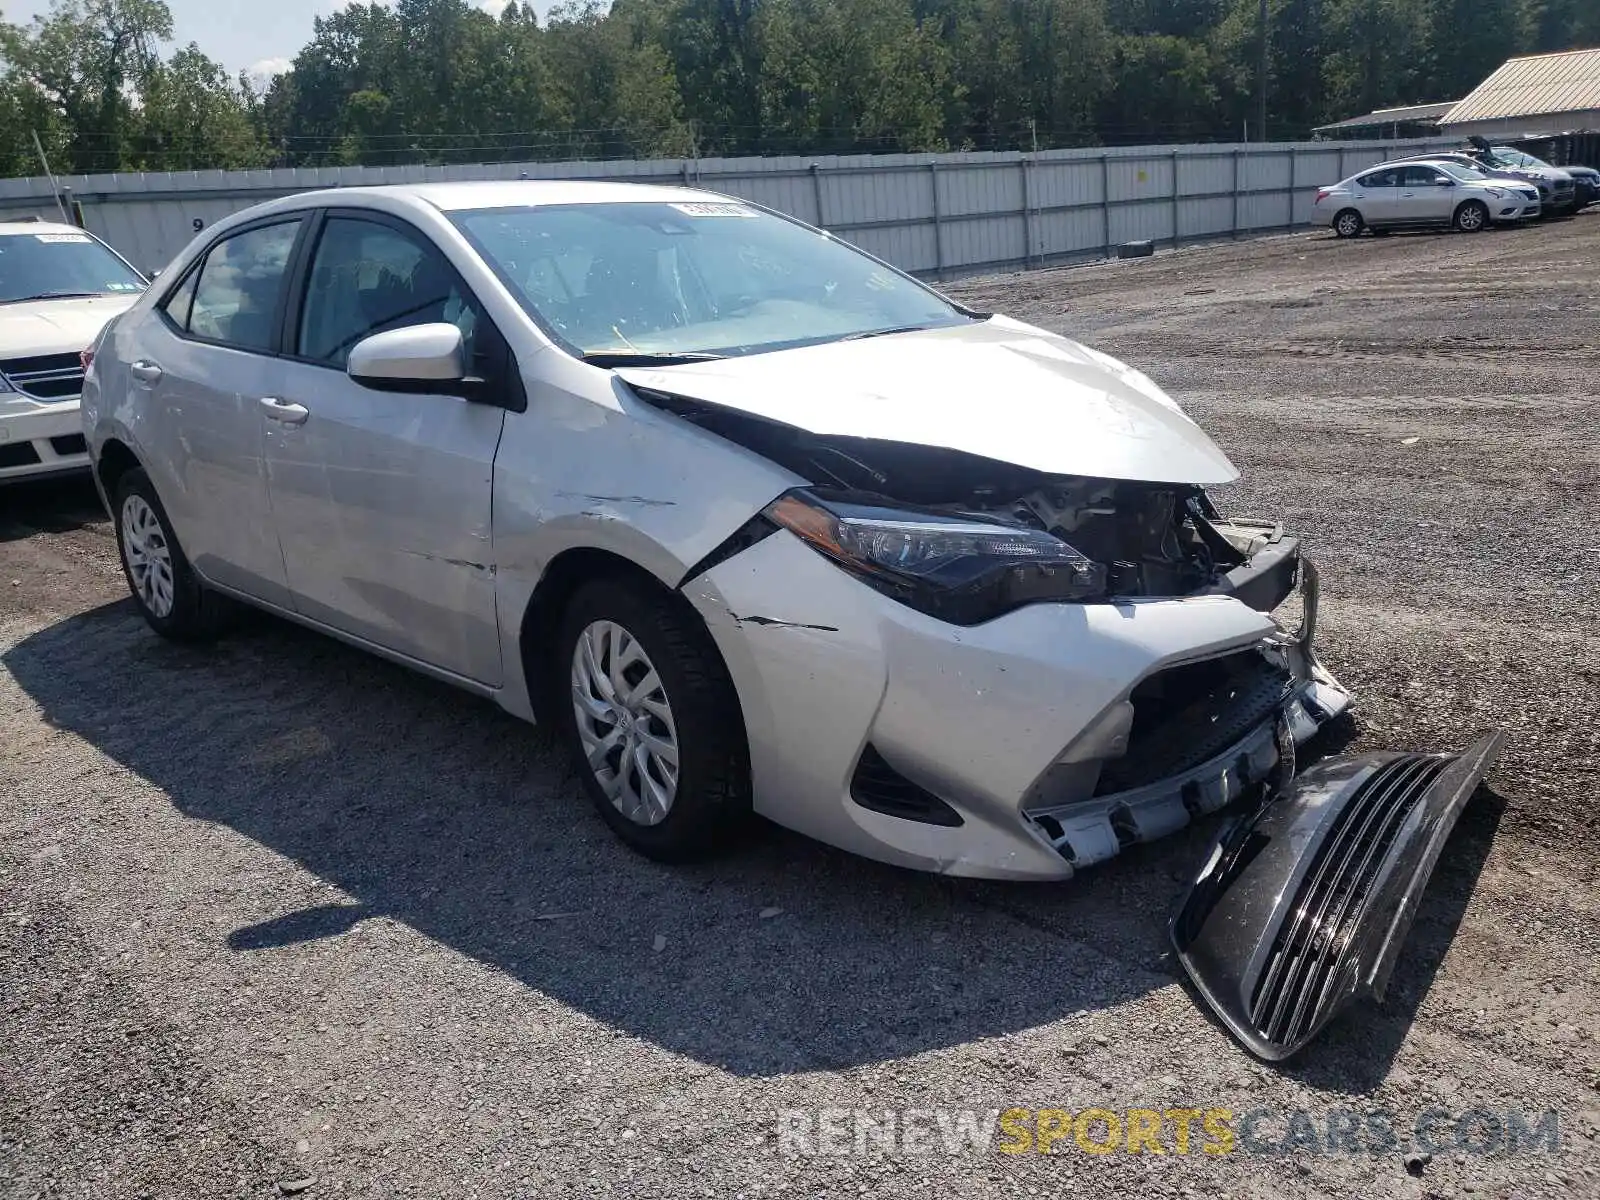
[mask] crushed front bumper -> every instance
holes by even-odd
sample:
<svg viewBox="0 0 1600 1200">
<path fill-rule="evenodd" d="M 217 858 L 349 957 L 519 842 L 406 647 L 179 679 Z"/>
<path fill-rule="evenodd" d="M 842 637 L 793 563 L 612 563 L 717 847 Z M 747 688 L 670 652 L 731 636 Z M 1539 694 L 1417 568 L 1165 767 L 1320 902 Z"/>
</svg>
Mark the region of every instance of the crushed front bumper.
<svg viewBox="0 0 1600 1200">
<path fill-rule="evenodd" d="M 1266 1060 L 1282 1060 L 1302 1048 L 1349 1002 L 1363 995 L 1381 999 L 1428 879 L 1461 810 L 1501 749 L 1503 734 L 1487 733 L 1459 756 L 1386 753 L 1330 760 L 1311 768 L 1254 810 L 1224 827 L 1171 924 L 1171 935 L 1179 960 L 1208 1006 L 1249 1051 Z"/>
<path fill-rule="evenodd" d="M 776 533 L 681 585 L 721 650 L 740 700 L 748 737 L 756 810 L 778 824 L 869 858 L 938 873 L 1015 880 L 1062 880 L 1128 844 L 1167 833 L 1271 775 L 1285 752 L 1274 737 L 1281 723 L 1300 741 L 1349 705 L 1348 695 L 1315 661 L 1316 574 L 1305 570 L 1299 580 L 1307 616 L 1298 633 L 1289 633 L 1242 597 L 1293 584 L 1281 565 L 1230 581 L 1229 593 L 1102 604 L 1029 605 L 977 626 L 955 627 L 898 604 L 847 575 L 785 530 Z M 1130 696 L 1147 680 L 1217 662 L 1268 661 L 1283 690 L 1168 779 L 1141 781 L 1137 796 L 1108 786 L 1107 764 L 1129 762 Z"/>
<path fill-rule="evenodd" d="M 1063 804 L 1032 804 L 1024 812 L 1045 838 L 1077 869 L 1115 856 L 1125 845 L 1165 836 L 1188 824 L 1195 816 L 1217 812 L 1250 788 L 1294 775 L 1294 748 L 1348 708 L 1351 697 L 1318 662 L 1313 647 L 1319 601 L 1319 577 L 1313 564 L 1302 559 L 1300 577 L 1303 618 L 1296 633 L 1279 632 L 1265 640 L 1256 652 L 1279 668 L 1283 686 L 1270 704 L 1257 704 L 1249 730 L 1216 754 L 1144 786 Z M 1237 710 L 1243 698 L 1230 697 Z"/>
</svg>

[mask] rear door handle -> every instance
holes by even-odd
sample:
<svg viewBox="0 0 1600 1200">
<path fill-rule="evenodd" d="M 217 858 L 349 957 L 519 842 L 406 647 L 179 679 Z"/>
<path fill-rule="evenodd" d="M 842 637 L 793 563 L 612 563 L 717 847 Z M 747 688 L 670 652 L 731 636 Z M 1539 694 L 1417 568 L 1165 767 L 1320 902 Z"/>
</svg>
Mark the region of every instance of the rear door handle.
<svg viewBox="0 0 1600 1200">
<path fill-rule="evenodd" d="M 303 405 L 270 397 L 264 397 L 259 400 L 259 404 L 265 416 L 280 423 L 297 426 L 305 423 L 311 412 Z"/>
<path fill-rule="evenodd" d="M 161 379 L 163 372 L 159 365 L 149 360 L 138 360 L 130 364 L 129 370 L 134 379 L 145 385 L 153 385 Z"/>
</svg>

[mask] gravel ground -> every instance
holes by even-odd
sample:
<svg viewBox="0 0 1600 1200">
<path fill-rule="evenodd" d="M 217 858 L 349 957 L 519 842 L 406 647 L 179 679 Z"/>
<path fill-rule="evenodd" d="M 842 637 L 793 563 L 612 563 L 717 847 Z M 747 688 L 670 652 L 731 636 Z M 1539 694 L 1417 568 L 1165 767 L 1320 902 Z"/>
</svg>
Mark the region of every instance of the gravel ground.
<svg viewBox="0 0 1600 1200">
<path fill-rule="evenodd" d="M 1324 572 L 1323 657 L 1358 695 L 1358 715 L 1324 748 L 1456 749 L 1484 726 L 1507 727 L 1511 746 L 1449 842 L 1385 1005 L 1359 1008 L 1285 1070 L 1253 1063 L 1190 1001 L 1165 952 L 1164 918 L 1214 825 L 1198 826 L 1057 887 L 1006 886 L 929 878 L 868 864 L 775 831 L 718 865 L 667 870 L 627 854 L 588 811 L 548 740 L 486 705 L 294 628 L 261 618 L 207 651 L 164 645 L 126 600 L 109 527 L 86 486 L 60 484 L 0 494 L 0 1186 L 5 1197 L 452 1196 L 1224 1195 L 1243 1197 L 1600 1196 L 1600 838 L 1593 818 L 1600 680 L 1600 446 L 1595 421 L 1600 214 L 1513 233 L 1335 241 L 1317 234 L 1187 250 L 1137 262 L 969 281 L 959 296 L 1080 337 L 1147 370 L 1215 434 L 1246 476 L 1217 497 L 1225 510 L 1279 516 L 1305 534 Z M 1561 1151 L 1486 1155 L 1444 1150 L 1425 1162 L 1400 1146 L 1359 1154 L 1085 1154 L 1066 1141 L 1056 1154 L 781 1154 L 778 1110 L 1003 1107 L 1391 1110 L 1405 1131 L 1423 1109 L 1559 1112 Z"/>
</svg>

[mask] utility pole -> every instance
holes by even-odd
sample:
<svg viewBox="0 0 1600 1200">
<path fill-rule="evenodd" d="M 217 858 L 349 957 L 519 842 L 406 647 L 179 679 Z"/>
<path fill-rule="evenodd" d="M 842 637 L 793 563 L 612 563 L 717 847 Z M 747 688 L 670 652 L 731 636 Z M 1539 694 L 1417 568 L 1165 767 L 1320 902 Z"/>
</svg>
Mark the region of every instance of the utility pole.
<svg viewBox="0 0 1600 1200">
<path fill-rule="evenodd" d="M 1260 51 L 1258 71 L 1258 141 L 1267 141 L 1267 101 L 1269 66 L 1269 21 L 1268 0 L 1260 0 L 1259 9 L 1259 31 Z"/>
<path fill-rule="evenodd" d="M 32 130 L 32 140 L 47 179 L 50 185 L 51 191 L 63 223 L 68 224 L 73 224 L 64 204 L 55 178 L 50 168 L 47 157 L 37 130 Z"/>
</svg>

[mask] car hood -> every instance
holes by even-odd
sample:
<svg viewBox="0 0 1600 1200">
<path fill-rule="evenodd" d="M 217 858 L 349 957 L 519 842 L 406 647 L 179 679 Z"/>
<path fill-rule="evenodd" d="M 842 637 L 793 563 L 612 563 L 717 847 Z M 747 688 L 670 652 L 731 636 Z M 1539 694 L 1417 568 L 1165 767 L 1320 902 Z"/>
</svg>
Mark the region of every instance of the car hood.
<svg viewBox="0 0 1600 1200">
<path fill-rule="evenodd" d="M 0 304 L 0 359 L 75 352 L 88 348 L 109 320 L 129 308 L 139 298 L 140 292 L 99 297 L 47 300 Z"/>
<path fill-rule="evenodd" d="M 821 435 L 879 439 L 956 450 L 1052 474 L 1209 486 L 1236 480 L 1238 472 L 1212 440 L 1144 375 L 1075 342 L 1002 317 L 960 325 L 668 367 L 619 369 L 617 374 L 632 385 L 738 411 Z"/>
</svg>

